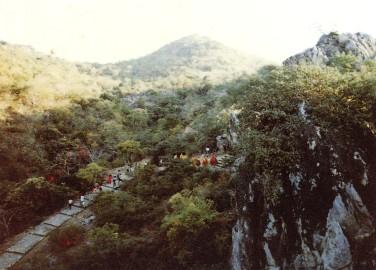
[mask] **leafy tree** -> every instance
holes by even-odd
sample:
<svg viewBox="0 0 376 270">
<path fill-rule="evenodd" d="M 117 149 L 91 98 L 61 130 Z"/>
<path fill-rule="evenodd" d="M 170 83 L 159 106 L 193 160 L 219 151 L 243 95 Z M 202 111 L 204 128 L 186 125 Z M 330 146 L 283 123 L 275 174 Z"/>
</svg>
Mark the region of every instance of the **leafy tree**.
<svg viewBox="0 0 376 270">
<path fill-rule="evenodd" d="M 147 127 L 148 117 L 148 116 L 143 109 L 136 109 L 134 110 L 133 110 L 126 116 L 125 120 L 125 124 L 128 128 L 129 127 L 136 129 L 141 129 Z"/>
<path fill-rule="evenodd" d="M 127 140 L 123 142 L 118 144 L 117 147 L 124 157 L 127 163 L 131 163 L 135 161 L 136 161 L 136 159 L 140 158 L 142 154 L 142 151 L 140 142 L 132 140 Z"/>
<path fill-rule="evenodd" d="M 171 211 L 163 220 L 162 226 L 166 231 L 167 238 L 169 242 L 170 249 L 176 257 L 180 264 L 184 265 L 198 257 L 198 253 L 203 251 L 202 249 L 204 245 L 201 245 L 203 240 L 203 233 L 208 231 L 218 215 L 218 213 L 212 208 L 213 202 L 194 196 L 190 196 L 183 193 L 177 193 L 169 199 L 169 206 L 171 207 Z"/>
<path fill-rule="evenodd" d="M 147 219 L 147 214 L 148 204 L 142 200 L 138 197 L 128 193 L 122 192 L 120 193 L 103 193 L 98 196 L 95 203 L 94 207 L 94 211 L 96 215 L 96 223 L 101 226 L 108 222 L 118 224 L 122 229 L 135 230 L 139 230 L 139 225 Z"/>
<path fill-rule="evenodd" d="M 100 178 L 102 174 L 105 170 L 105 168 L 93 162 L 93 163 L 88 164 L 85 168 L 80 169 L 77 174 L 77 177 L 84 179 L 90 183 L 93 184 L 97 182 Z"/>
</svg>

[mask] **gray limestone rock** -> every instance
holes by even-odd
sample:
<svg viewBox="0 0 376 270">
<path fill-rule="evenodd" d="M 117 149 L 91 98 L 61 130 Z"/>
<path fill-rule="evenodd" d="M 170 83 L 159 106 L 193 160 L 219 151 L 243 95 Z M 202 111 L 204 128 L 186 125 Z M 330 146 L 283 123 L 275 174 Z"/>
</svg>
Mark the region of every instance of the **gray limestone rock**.
<svg viewBox="0 0 376 270">
<path fill-rule="evenodd" d="M 323 264 L 324 270 L 338 270 L 347 267 L 351 266 L 352 262 L 352 257 L 350 249 L 350 245 L 339 224 L 339 223 L 334 220 L 330 220 L 328 217 L 327 230 L 323 244 L 324 248 L 321 257 Z"/>
<path fill-rule="evenodd" d="M 345 193 L 341 196 L 342 195 L 337 195 L 333 203 L 333 207 L 329 212 L 328 219 L 337 221 L 343 229 L 352 239 L 357 240 L 361 240 L 366 237 L 368 237 L 374 232 L 373 221 L 366 207 L 362 201 L 359 195 L 352 184 L 347 184 L 345 187 Z"/>
<path fill-rule="evenodd" d="M 250 263 L 248 260 L 248 257 L 246 253 L 246 243 L 248 240 L 248 236 L 247 232 L 249 228 L 249 225 L 247 221 L 242 218 L 239 218 L 234 226 L 232 230 L 232 241 L 233 245 L 232 246 L 231 269 L 234 270 L 238 270 L 247 269 Z"/>
<path fill-rule="evenodd" d="M 375 59 L 376 53 L 376 39 L 375 39 L 368 35 L 363 33 L 344 33 L 340 34 L 332 32 L 321 37 L 316 45 L 312 48 L 308 49 L 303 52 L 290 57 L 283 62 L 284 65 L 306 64 L 323 65 L 327 65 L 336 56 L 342 54 L 351 54 L 357 57 L 357 59 L 361 62 L 366 60 Z"/>
<path fill-rule="evenodd" d="M 222 134 L 224 135 L 220 135 L 216 137 L 216 145 L 220 152 L 224 152 L 225 151 L 229 148 L 230 144 L 229 140 L 228 139 L 226 134 Z"/>
<path fill-rule="evenodd" d="M 238 138 L 237 129 L 239 127 L 240 123 L 238 116 L 240 114 L 241 110 L 231 110 L 230 113 L 230 121 L 229 125 L 228 132 L 229 137 L 228 138 L 231 146 L 235 146 L 238 142 Z"/>
</svg>

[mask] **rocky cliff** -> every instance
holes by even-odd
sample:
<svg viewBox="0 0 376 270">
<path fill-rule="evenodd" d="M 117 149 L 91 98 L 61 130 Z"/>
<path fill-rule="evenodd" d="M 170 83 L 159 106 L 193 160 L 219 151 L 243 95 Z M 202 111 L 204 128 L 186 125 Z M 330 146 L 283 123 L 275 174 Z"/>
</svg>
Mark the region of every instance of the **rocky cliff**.
<svg viewBox="0 0 376 270">
<path fill-rule="evenodd" d="M 305 64 L 325 65 L 330 63 L 333 58 L 341 54 L 353 54 L 360 61 L 375 59 L 376 53 L 376 40 L 367 34 L 361 33 L 344 33 L 340 34 L 333 32 L 322 36 L 314 47 L 308 49 L 303 52 L 290 57 L 283 62 L 284 65 Z"/>
<path fill-rule="evenodd" d="M 244 99 L 243 108 L 238 121 L 232 121 L 240 126 L 238 133 L 240 150 L 233 176 L 236 183 L 236 199 L 238 218 L 233 230 L 233 239 L 231 266 L 233 270 L 288 269 L 337 270 L 352 269 L 361 270 L 376 269 L 376 241 L 375 234 L 376 200 L 374 195 L 376 191 L 376 160 L 374 154 L 376 150 L 376 139 L 373 126 L 375 119 L 372 112 L 374 99 L 365 93 L 374 93 L 375 89 L 371 82 L 373 75 L 367 79 L 354 73 L 352 78 L 347 74 L 342 75 L 333 69 L 314 67 L 282 67 L 271 71 L 268 75 L 250 82 L 249 92 L 250 96 Z M 363 110 L 363 116 L 357 113 L 358 109 Z M 358 84 L 360 77 L 364 84 Z"/>
<path fill-rule="evenodd" d="M 375 214 L 375 202 L 372 195 L 376 190 L 376 185 L 368 180 L 376 176 L 374 162 L 371 149 L 365 149 L 360 144 L 357 148 L 345 149 L 342 144 L 329 134 L 321 132 L 319 127 L 312 125 L 307 121 L 306 129 L 302 135 L 302 141 L 306 141 L 305 150 L 305 158 L 301 163 L 296 165 L 296 169 L 281 176 L 283 184 L 281 188 L 284 194 L 278 206 L 268 205 L 263 198 L 265 192 L 262 185 L 264 175 L 258 175 L 248 171 L 246 167 L 240 167 L 237 184 L 237 205 L 239 216 L 238 220 L 233 230 L 233 249 L 232 266 L 233 270 L 248 269 L 321 269 L 333 270 L 348 269 L 376 269 L 376 249 L 374 220 L 371 213 Z M 304 105 L 300 111 L 305 112 Z"/>
</svg>

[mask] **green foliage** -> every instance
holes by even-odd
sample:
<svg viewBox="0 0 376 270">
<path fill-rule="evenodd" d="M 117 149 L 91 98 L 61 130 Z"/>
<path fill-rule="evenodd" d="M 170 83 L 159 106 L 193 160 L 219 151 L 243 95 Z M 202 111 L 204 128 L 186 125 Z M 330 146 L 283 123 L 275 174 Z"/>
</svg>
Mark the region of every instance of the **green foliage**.
<svg viewBox="0 0 376 270">
<path fill-rule="evenodd" d="M 68 269 L 75 270 L 83 269 L 102 270 L 110 270 L 131 269 L 135 270 L 150 269 L 170 269 L 162 266 L 167 263 L 157 259 L 159 243 L 155 244 L 155 235 L 146 232 L 142 237 L 135 237 L 125 233 L 121 233 L 117 225 L 109 223 L 101 227 L 97 227 L 90 231 L 88 245 L 79 248 L 75 250 L 71 250 L 67 255 L 68 260 L 64 264 Z"/>
<path fill-rule="evenodd" d="M 207 95 L 207 94 L 212 87 L 212 85 L 210 83 L 206 82 L 204 83 L 200 86 L 197 88 L 197 92 L 196 93 L 201 96 L 203 96 Z"/>
<path fill-rule="evenodd" d="M 330 66 L 331 66 L 338 68 L 342 73 L 347 72 L 354 71 L 358 68 L 359 64 L 357 57 L 351 54 L 341 54 L 336 56 L 331 59 Z"/>
<path fill-rule="evenodd" d="M 20 185 L 15 189 L 10 192 L 6 200 L 7 205 L 10 207 L 17 207 L 22 206 L 25 210 L 25 215 L 19 215 L 19 217 L 25 219 L 36 214 L 41 215 L 48 213 L 51 209 L 55 209 L 65 204 L 68 198 L 74 195 L 68 188 L 48 183 L 44 178 L 38 177 L 40 178 L 30 178 L 24 183 Z"/>
<path fill-rule="evenodd" d="M 148 219 L 148 215 L 147 211 L 150 206 L 146 202 L 139 198 L 135 196 L 125 192 L 117 193 L 110 193 L 106 192 L 100 194 L 96 199 L 94 207 L 94 211 L 96 215 L 96 224 L 101 226 L 109 222 L 110 223 L 118 224 L 121 229 L 135 230 L 139 229 L 139 225 Z"/>
<path fill-rule="evenodd" d="M 158 172 L 155 166 L 149 165 L 136 172 L 136 180 L 127 184 L 127 194 L 100 194 L 94 207 L 97 219 L 96 227 L 110 222 L 117 225 L 119 237 L 112 240 L 104 253 L 85 242 L 66 250 L 62 256 L 70 256 L 78 262 L 64 265 L 71 269 L 118 269 L 125 265 L 131 269 L 151 269 L 155 264 L 162 269 L 183 269 L 174 258 L 175 254 L 167 243 L 165 232 L 160 226 L 165 215 L 165 207 L 169 198 L 184 189 L 194 190 L 192 194 L 204 200 L 213 200 L 213 209 L 219 213 L 211 224 L 216 234 L 206 241 L 211 245 L 220 238 L 227 243 L 216 244 L 227 251 L 231 220 L 230 216 L 231 206 L 230 184 L 217 173 L 204 169 L 196 169 L 187 161 L 169 161 L 175 152 L 198 153 L 208 144 L 214 149 L 216 142 L 214 138 L 225 131 L 226 123 L 219 112 L 224 108 L 217 98 L 224 95 L 231 82 L 223 86 L 212 85 L 207 81 L 195 82 L 197 78 L 175 78 L 173 82 L 167 82 L 170 88 L 180 88 L 179 92 L 167 91 L 160 93 L 149 91 L 138 95 L 134 93 L 126 94 L 127 83 L 115 86 L 99 83 L 100 78 L 85 77 L 78 76 L 76 66 L 71 66 L 61 74 L 61 69 L 66 63 L 50 58 L 53 76 L 47 73 L 44 64 L 44 59 L 40 59 L 41 65 L 31 59 L 35 69 L 27 65 L 9 70 L 5 67 L 4 72 L 17 71 L 6 75 L 8 82 L 0 75 L 0 95 L 3 99 L 1 104 L 11 104 L 13 108 L 7 111 L 6 119 L 0 121 L 0 183 L 13 181 L 11 185 L 2 185 L 1 207 L 22 212 L 9 227 L 15 232 L 40 220 L 42 215 L 48 215 L 66 203 L 77 191 L 84 192 L 91 185 L 99 181 L 106 167 L 115 167 L 138 160 L 149 155 L 156 164 L 162 156 L 168 168 L 163 172 Z M 25 179 L 41 175 L 54 178 L 53 183 L 26 183 Z M 36 267 L 51 267 L 54 263 L 31 264 Z M 141 81 L 133 80 L 134 86 L 148 84 Z M 98 99 L 98 87 L 106 91 Z M 125 253 L 130 256 L 125 262 L 122 258 Z M 199 263 L 214 263 L 209 259 Z M 225 262 L 227 254 L 219 257 Z M 5 98 L 9 94 L 14 103 Z M 194 267 L 188 262 L 184 262 L 189 267 Z M 100 246 L 100 242 L 89 239 Z M 211 258 L 208 250 L 206 257 Z M 197 242 L 201 247 L 205 243 Z M 116 262 L 109 262 L 114 257 Z M 145 259 L 145 253 L 150 257 Z"/>
<path fill-rule="evenodd" d="M 340 71 L 336 68 L 325 68 L 304 66 L 298 67 L 281 67 L 262 72 L 252 77 L 247 87 L 247 94 L 240 106 L 242 110 L 240 117 L 241 142 L 239 147 L 246 157 L 246 170 L 262 179 L 266 200 L 271 203 L 277 203 L 279 194 L 279 187 L 282 186 L 281 179 L 288 172 L 294 171 L 306 152 L 307 142 L 301 139 L 307 123 L 321 128 L 322 132 L 330 135 L 330 139 L 339 141 L 349 149 L 360 147 L 358 142 L 364 142 L 374 137 L 376 120 L 375 114 L 376 86 L 374 78 L 376 70 L 372 68 L 372 63 L 368 63 L 358 71 L 348 72 L 344 69 Z M 351 56 L 345 56 L 338 59 L 345 62 L 354 58 Z"/>
<path fill-rule="evenodd" d="M 134 183 L 131 184 L 135 186 L 130 187 L 132 191 L 146 200 L 154 199 L 158 200 L 166 198 L 174 194 L 184 188 L 184 183 L 193 181 L 192 176 L 195 170 L 188 161 L 172 160 L 165 171 L 159 174 L 155 174 L 155 167 L 152 165 L 148 165 L 136 172 L 135 179 Z"/>
<path fill-rule="evenodd" d="M 102 174 L 105 170 L 105 168 L 95 163 L 91 163 L 86 166 L 86 167 L 79 170 L 77 174 L 77 177 L 81 178 L 87 181 L 92 184 L 94 184 L 98 182 L 101 182 L 101 176 Z"/>
<path fill-rule="evenodd" d="M 340 34 L 336 31 L 331 31 L 329 34 L 329 36 L 336 37 L 340 36 L 338 35 Z"/>
<path fill-rule="evenodd" d="M 1 204 L 5 211 L 4 213 L 0 213 L 5 217 L 13 217 L 8 224 L 2 224 L 5 225 L 4 231 L 8 233 L 14 233 L 18 232 L 34 222 L 38 222 L 47 215 L 52 213 L 55 210 L 62 207 L 66 203 L 68 199 L 76 195 L 76 193 L 66 187 L 48 183 L 45 179 L 40 177 L 41 178 L 31 178 L 24 182 L 25 183 L 18 184 L 11 190 L 9 190 L 7 195 Z"/>
<path fill-rule="evenodd" d="M 127 163 L 130 163 L 135 161 L 141 157 L 142 155 L 142 151 L 140 142 L 132 140 L 126 140 L 117 145 L 118 150 L 121 152 L 125 159 Z"/>
<path fill-rule="evenodd" d="M 126 116 L 125 121 L 125 125 L 131 128 L 136 129 L 141 129 L 147 127 L 148 117 L 144 109 L 136 109 L 134 110 L 133 110 Z"/>
<path fill-rule="evenodd" d="M 162 228 L 165 229 L 170 251 L 180 264 L 184 267 L 192 264 L 192 262 L 200 263 L 214 263 L 220 261 L 218 258 L 228 255 L 229 239 L 222 239 L 226 234 L 223 225 L 215 224 L 218 220 L 219 213 L 213 209 L 213 202 L 196 196 L 182 193 L 178 193 L 170 198 L 169 203 L 171 210 L 167 216 L 163 219 Z"/>
<path fill-rule="evenodd" d="M 108 252 L 110 253 L 112 249 L 116 246 L 118 241 L 120 238 L 118 225 L 110 223 L 106 223 L 101 227 L 94 228 L 89 234 L 89 240 L 93 242 L 93 246 L 97 251 L 102 252 Z"/>
<path fill-rule="evenodd" d="M 218 214 L 213 208 L 212 210 L 213 202 L 204 200 L 198 197 L 192 196 L 182 195 L 181 193 L 177 193 L 169 199 L 169 204 L 172 209 L 172 212 L 164 218 L 162 226 L 163 228 L 167 229 L 167 235 L 170 241 L 174 242 L 178 240 L 181 241 L 185 238 L 180 238 L 179 235 L 189 232 L 193 234 L 197 234 L 198 230 L 204 229 L 204 227 L 211 223 L 215 219 Z"/>
</svg>

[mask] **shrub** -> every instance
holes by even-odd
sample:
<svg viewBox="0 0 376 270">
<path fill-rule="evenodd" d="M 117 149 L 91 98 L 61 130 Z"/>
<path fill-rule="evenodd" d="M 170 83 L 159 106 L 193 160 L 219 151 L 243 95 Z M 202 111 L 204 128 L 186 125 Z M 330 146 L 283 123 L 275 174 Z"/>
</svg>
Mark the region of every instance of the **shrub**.
<svg viewBox="0 0 376 270">
<path fill-rule="evenodd" d="M 38 178 L 30 178 L 24 183 L 20 185 L 9 194 L 6 200 L 6 204 L 10 207 L 21 207 L 25 209 L 25 213 L 30 213 L 25 216 L 41 215 L 48 214 L 52 210 L 56 209 L 63 206 L 66 202 L 68 198 L 73 197 L 75 193 L 66 187 L 48 183 L 44 178 L 40 177 Z"/>
<path fill-rule="evenodd" d="M 132 140 L 127 140 L 117 145 L 118 150 L 122 153 L 126 162 L 129 163 L 133 162 L 139 159 L 141 159 L 143 151 L 142 153 L 142 151 L 140 142 Z"/>
<path fill-rule="evenodd" d="M 177 260 L 182 267 L 186 267 L 194 263 L 211 264 L 222 260 L 223 257 L 227 257 L 231 241 L 229 238 L 229 231 L 225 229 L 225 226 L 219 225 L 218 221 L 220 216 L 213 208 L 213 202 L 184 192 L 176 194 L 170 198 L 169 203 L 171 210 L 163 220 L 162 227 L 166 232 L 170 252 Z"/>
<path fill-rule="evenodd" d="M 65 227 L 59 228 L 55 230 L 51 233 L 49 238 L 49 242 L 52 247 L 56 249 L 67 249 L 80 243 L 81 243 L 84 238 L 84 231 L 83 227 L 75 224 L 73 224 Z"/>
<path fill-rule="evenodd" d="M 107 223 L 111 223 L 119 225 L 121 229 L 136 230 L 140 229 L 140 225 L 147 219 L 147 214 L 148 204 L 138 197 L 125 192 L 116 193 L 112 193 L 104 192 L 99 195 L 96 199 L 94 206 L 94 211 L 96 215 L 96 224 L 101 226 Z"/>
</svg>

